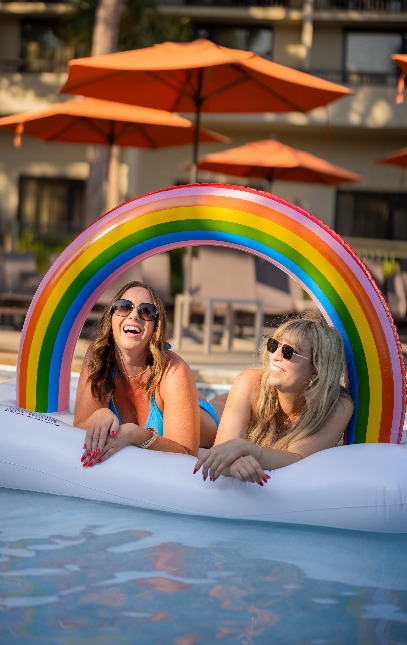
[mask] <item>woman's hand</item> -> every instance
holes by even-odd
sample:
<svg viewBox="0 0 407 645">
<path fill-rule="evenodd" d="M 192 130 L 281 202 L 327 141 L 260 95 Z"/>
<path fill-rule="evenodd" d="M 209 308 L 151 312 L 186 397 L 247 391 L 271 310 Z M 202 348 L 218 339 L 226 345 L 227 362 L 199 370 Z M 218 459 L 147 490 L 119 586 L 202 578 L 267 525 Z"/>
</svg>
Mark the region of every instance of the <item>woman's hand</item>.
<svg viewBox="0 0 407 645">
<path fill-rule="evenodd" d="M 86 435 L 84 445 L 84 452 L 81 459 L 84 466 L 92 466 L 96 463 L 100 463 L 108 438 L 113 441 L 119 428 L 119 420 L 113 412 L 106 408 L 100 408 L 93 413 L 86 422 Z"/>
<path fill-rule="evenodd" d="M 128 445 L 138 445 L 146 440 L 146 429 L 139 426 L 133 423 L 126 423 L 119 426 L 118 430 L 114 436 L 110 433 L 108 434 L 104 445 L 97 459 L 96 463 L 101 463 Z"/>
<path fill-rule="evenodd" d="M 241 438 L 236 438 L 215 446 L 210 449 L 203 455 L 197 461 L 194 469 L 194 473 L 198 472 L 201 467 L 204 481 L 209 474 L 211 480 L 215 480 L 222 474 L 228 474 L 229 467 L 240 457 L 249 455 L 256 449 L 260 451 L 260 447 L 256 446 Z"/>
<path fill-rule="evenodd" d="M 247 455 L 238 458 L 230 467 L 230 475 L 243 482 L 249 482 L 258 483 L 261 487 L 267 482 L 270 476 L 265 474 L 258 461 L 251 455 Z"/>
<path fill-rule="evenodd" d="M 139 446 L 151 436 L 150 430 L 133 423 L 125 423 L 120 425 L 117 417 L 113 415 L 114 419 L 109 427 L 108 416 L 97 414 L 103 410 L 99 410 L 90 417 L 91 427 L 88 427 L 85 442 L 84 454 L 81 459 L 84 467 L 101 463 L 123 448 L 129 445 Z"/>
</svg>

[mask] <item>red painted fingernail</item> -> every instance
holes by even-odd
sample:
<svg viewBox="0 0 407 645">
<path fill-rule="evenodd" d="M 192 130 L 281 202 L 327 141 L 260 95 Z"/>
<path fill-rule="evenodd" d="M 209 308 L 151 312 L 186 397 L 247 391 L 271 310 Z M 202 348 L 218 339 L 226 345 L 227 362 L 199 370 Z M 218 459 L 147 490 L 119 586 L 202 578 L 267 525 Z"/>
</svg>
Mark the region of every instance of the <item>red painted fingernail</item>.
<svg viewBox="0 0 407 645">
<path fill-rule="evenodd" d="M 92 467 L 94 465 L 93 461 L 90 461 L 88 465 L 90 466 L 88 467 Z"/>
<path fill-rule="evenodd" d="M 94 452 L 93 451 L 91 455 L 92 457 L 93 458 L 94 458 L 96 453 Z"/>
<path fill-rule="evenodd" d="M 265 475 L 262 479 L 263 482 L 266 483 L 267 483 L 268 479 Z"/>
<path fill-rule="evenodd" d="M 95 462 L 97 463 L 101 463 L 102 460 L 100 458 Z"/>
<path fill-rule="evenodd" d="M 87 456 L 90 456 L 91 454 L 90 450 L 87 450 Z"/>
<path fill-rule="evenodd" d="M 197 469 L 195 468 L 194 467 L 193 474 L 196 474 L 197 473 Z"/>
<path fill-rule="evenodd" d="M 83 462 L 85 460 L 85 456 L 82 456 L 81 458 L 81 462 Z"/>
<path fill-rule="evenodd" d="M 204 476 L 203 479 L 205 482 L 207 478 L 207 476 Z"/>
<path fill-rule="evenodd" d="M 262 481 L 258 482 L 257 483 L 261 486 L 263 486 L 264 485 Z"/>
<path fill-rule="evenodd" d="M 99 448 L 98 448 L 95 454 L 97 457 L 99 455 L 101 451 L 100 450 Z"/>
<path fill-rule="evenodd" d="M 86 460 L 83 464 L 83 467 L 87 467 L 87 463 Z"/>
<path fill-rule="evenodd" d="M 111 434 L 112 437 L 115 437 L 116 432 L 114 431 L 112 431 Z"/>
<path fill-rule="evenodd" d="M 87 446 L 86 443 L 84 443 L 83 448 L 83 449 L 87 450 Z"/>
</svg>

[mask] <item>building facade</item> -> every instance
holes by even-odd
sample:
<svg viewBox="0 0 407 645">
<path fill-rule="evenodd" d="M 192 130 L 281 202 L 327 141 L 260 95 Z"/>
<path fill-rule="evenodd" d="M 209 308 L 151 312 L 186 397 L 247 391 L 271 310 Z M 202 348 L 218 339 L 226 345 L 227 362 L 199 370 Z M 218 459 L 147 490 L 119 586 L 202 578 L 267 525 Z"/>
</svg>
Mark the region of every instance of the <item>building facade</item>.
<svg viewBox="0 0 407 645">
<path fill-rule="evenodd" d="M 363 255 L 380 258 L 407 257 L 407 194 L 400 169 L 377 163 L 379 158 L 407 144 L 407 104 L 396 105 L 398 70 L 390 54 L 407 52 L 407 1 L 400 0 L 159 0 L 157 8 L 163 14 L 187 18 L 191 21 L 194 37 L 206 37 L 221 45 L 251 50 L 276 62 L 349 86 L 354 95 L 307 114 L 203 115 L 203 125 L 231 137 L 230 147 L 253 141 L 274 137 L 291 146 L 302 149 L 361 175 L 362 183 L 338 187 L 275 181 L 271 189 L 273 193 L 304 208 L 337 230 Z M 83 197 L 88 168 L 85 145 L 47 143 L 23 136 L 22 148 L 13 147 L 13 134 L 1 131 L 0 136 L 0 239 L 4 248 L 14 248 L 18 239 L 28 235 L 70 239 L 84 227 Z M 62 28 L 66 15 L 73 10 L 74 0 L 63 2 L 0 2 L 0 112 L 2 116 L 41 107 L 65 99 L 58 91 L 66 77 L 67 61 L 83 53 L 64 44 Z M 191 148 L 185 146 L 158 151 L 120 150 L 120 188 L 122 200 L 178 183 L 189 183 L 188 172 L 181 168 L 191 157 Z M 257 188 L 268 188 L 260 180 L 252 182 L 201 172 L 200 180 L 251 185 Z M 221 144 L 204 144 L 201 154 L 226 148 Z"/>
</svg>

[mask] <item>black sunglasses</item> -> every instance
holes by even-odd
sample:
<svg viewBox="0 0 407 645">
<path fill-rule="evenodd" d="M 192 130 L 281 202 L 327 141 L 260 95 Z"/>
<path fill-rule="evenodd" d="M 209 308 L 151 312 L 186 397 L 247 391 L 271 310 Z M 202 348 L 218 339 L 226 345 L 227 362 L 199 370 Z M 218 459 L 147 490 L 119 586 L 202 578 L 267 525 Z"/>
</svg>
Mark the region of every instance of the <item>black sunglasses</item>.
<svg viewBox="0 0 407 645">
<path fill-rule="evenodd" d="M 303 358 L 307 360 L 311 360 L 311 359 L 296 352 L 293 347 L 287 344 L 281 344 L 277 339 L 273 338 L 269 338 L 267 342 L 267 348 L 268 352 L 273 353 L 277 350 L 280 345 L 281 347 L 281 351 L 282 355 L 285 360 L 290 361 L 294 355 Z"/>
<path fill-rule="evenodd" d="M 156 319 L 158 315 L 157 309 L 155 305 L 151 303 L 142 303 L 137 306 L 131 301 L 127 299 L 119 299 L 114 302 L 111 312 L 121 317 L 127 317 L 134 308 L 136 308 L 138 313 L 139 317 L 145 321 L 152 321 Z"/>
</svg>

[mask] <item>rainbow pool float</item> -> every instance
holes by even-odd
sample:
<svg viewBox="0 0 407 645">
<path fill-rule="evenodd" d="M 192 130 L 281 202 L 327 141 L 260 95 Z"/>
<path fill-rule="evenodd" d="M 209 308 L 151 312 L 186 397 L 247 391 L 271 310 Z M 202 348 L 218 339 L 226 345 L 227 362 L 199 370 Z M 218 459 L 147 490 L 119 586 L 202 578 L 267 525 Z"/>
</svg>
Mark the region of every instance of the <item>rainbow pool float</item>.
<svg viewBox="0 0 407 645">
<path fill-rule="evenodd" d="M 407 446 L 401 440 L 405 410 L 405 371 L 400 343 L 387 306 L 365 267 L 338 235 L 306 212 L 274 196 L 239 187 L 215 185 L 193 185 L 164 190 L 135 199 L 114 209 L 91 225 L 61 255 L 44 278 L 29 309 L 21 339 L 16 383 L 0 384 L 0 487 L 42 492 L 182 514 L 391 533 L 407 533 Z M 347 436 L 348 445 L 324 450 L 287 467 L 271 471 L 268 484 L 264 488 L 223 476 L 209 486 L 192 473 L 195 457 L 170 454 L 127 446 L 98 467 L 83 469 L 78 459 L 83 449 L 83 430 L 72 427 L 76 383 L 70 384 L 72 358 L 75 345 L 87 315 L 103 291 L 127 269 L 148 256 L 184 245 L 219 244 L 250 252 L 278 265 L 304 287 L 328 319 L 341 332 L 346 350 L 348 381 L 356 409 Z"/>
<path fill-rule="evenodd" d="M 347 443 L 400 442 L 405 414 L 406 396 L 405 372 L 401 346 L 386 303 L 366 268 L 353 251 L 336 233 L 310 214 L 277 197 L 245 188 L 215 184 L 174 187 L 137 198 L 119 206 L 96 221 L 70 244 L 46 274 L 31 304 L 24 326 L 19 352 L 17 377 L 18 403 L 20 407 L 39 412 L 56 412 L 68 409 L 70 373 L 75 345 L 88 313 L 106 288 L 131 266 L 154 254 L 180 247 L 207 244 L 228 246 L 252 253 L 275 264 L 299 282 L 317 304 L 329 322 L 339 330 L 344 340 L 350 391 L 355 403 L 355 411 L 347 435 Z"/>
</svg>

